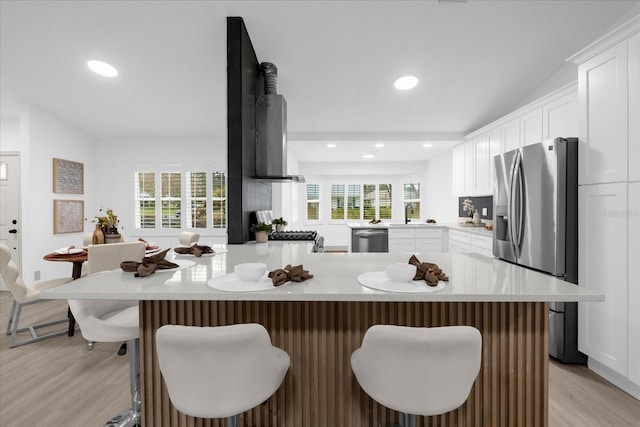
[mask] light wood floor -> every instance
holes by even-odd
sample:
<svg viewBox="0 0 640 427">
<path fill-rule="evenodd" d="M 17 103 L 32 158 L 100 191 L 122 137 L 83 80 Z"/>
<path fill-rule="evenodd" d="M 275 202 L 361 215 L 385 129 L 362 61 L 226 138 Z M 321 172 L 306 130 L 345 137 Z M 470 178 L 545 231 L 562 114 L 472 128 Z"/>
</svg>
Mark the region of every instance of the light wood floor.
<svg viewBox="0 0 640 427">
<path fill-rule="evenodd" d="M 0 290 L 0 322 L 3 332 L 0 336 L 0 427 L 24 426 L 35 427 L 82 427 L 103 426 L 105 421 L 127 408 L 129 403 L 128 356 L 121 357 L 116 354 L 121 343 L 96 343 L 92 351 L 87 351 L 86 342 L 78 331 L 73 338 L 62 336 L 15 348 L 9 349 L 9 337 L 4 334 L 12 300 L 8 292 Z M 550 362 L 549 427 L 612 427 L 637 426 L 640 419 L 640 402 L 607 382 L 583 366 L 566 365 Z M 52 301 L 27 307 L 22 311 L 25 323 L 66 316 L 66 301 Z"/>
</svg>

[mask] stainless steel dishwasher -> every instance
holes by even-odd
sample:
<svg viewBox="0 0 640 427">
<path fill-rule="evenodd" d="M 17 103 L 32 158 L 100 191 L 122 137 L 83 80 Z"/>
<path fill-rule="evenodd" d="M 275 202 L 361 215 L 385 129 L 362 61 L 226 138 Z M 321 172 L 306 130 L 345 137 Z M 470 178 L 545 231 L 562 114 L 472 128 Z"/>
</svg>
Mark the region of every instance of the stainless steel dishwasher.
<svg viewBox="0 0 640 427">
<path fill-rule="evenodd" d="M 388 252 L 388 231 L 386 228 L 382 229 L 373 229 L 368 228 L 364 229 L 352 229 L 352 239 L 351 244 L 352 252 Z"/>
</svg>

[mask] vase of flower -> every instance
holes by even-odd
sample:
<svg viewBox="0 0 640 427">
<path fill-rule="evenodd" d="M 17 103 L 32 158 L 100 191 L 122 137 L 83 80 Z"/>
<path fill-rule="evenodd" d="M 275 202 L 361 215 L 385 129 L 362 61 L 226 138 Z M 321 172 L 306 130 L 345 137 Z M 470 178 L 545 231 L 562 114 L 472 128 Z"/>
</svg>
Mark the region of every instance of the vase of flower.
<svg viewBox="0 0 640 427">
<path fill-rule="evenodd" d="M 117 243 L 121 242 L 122 237 L 120 233 L 107 233 L 105 234 L 104 235 L 104 243 Z"/>
<path fill-rule="evenodd" d="M 476 209 L 473 215 L 473 224 L 480 224 L 481 222 L 480 214 Z"/>
<path fill-rule="evenodd" d="M 272 225 L 263 222 L 253 225 L 249 230 L 255 234 L 256 243 L 266 243 L 268 240 L 268 235 L 272 230 Z"/>
<path fill-rule="evenodd" d="M 272 224 L 274 224 L 276 228 L 276 232 L 282 232 L 288 223 L 284 218 L 280 217 L 281 218 L 276 218 L 272 220 Z"/>
</svg>

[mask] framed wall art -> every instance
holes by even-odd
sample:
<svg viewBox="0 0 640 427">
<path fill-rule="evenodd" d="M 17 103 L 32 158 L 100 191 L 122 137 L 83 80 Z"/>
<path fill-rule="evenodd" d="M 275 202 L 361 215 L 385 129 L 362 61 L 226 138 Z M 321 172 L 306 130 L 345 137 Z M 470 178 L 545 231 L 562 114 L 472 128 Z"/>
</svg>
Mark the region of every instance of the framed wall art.
<svg viewBox="0 0 640 427">
<path fill-rule="evenodd" d="M 77 162 L 55 158 L 53 158 L 53 193 L 82 194 L 84 193 L 84 164 Z"/>
<path fill-rule="evenodd" d="M 81 232 L 84 230 L 84 201 L 80 200 L 54 200 L 53 210 L 54 216 L 53 220 L 54 226 L 54 234 Z"/>
</svg>

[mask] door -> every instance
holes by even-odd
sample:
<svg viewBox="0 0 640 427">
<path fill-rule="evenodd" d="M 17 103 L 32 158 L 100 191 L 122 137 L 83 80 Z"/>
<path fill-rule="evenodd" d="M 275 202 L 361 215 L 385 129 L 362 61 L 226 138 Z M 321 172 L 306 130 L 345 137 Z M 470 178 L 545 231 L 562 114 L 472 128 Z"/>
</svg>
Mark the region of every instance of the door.
<svg viewBox="0 0 640 427">
<path fill-rule="evenodd" d="M 20 182 L 20 159 L 18 154 L 3 154 L 0 154 L 0 241 L 8 246 L 12 252 L 12 260 L 20 267 L 20 256 L 21 252 L 20 247 Z"/>
</svg>

